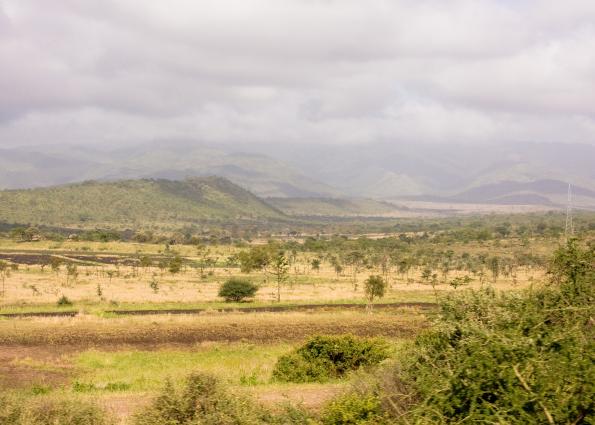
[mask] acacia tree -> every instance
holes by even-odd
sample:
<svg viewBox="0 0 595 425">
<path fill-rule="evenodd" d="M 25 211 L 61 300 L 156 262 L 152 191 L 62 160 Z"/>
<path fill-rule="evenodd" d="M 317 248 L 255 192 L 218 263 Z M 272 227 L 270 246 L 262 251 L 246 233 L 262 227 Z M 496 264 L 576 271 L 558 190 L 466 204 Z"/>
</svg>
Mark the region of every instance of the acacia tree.
<svg viewBox="0 0 595 425">
<path fill-rule="evenodd" d="M 355 291 L 357 288 L 357 276 L 359 272 L 366 262 L 366 258 L 362 252 L 356 250 L 347 254 L 345 258 L 345 263 L 351 267 L 352 283 Z"/>
<path fill-rule="evenodd" d="M 280 302 L 280 297 L 281 285 L 287 280 L 288 276 L 289 266 L 289 262 L 283 251 L 279 251 L 272 259 L 270 266 L 270 273 L 274 276 L 277 283 L 277 302 Z"/>
<path fill-rule="evenodd" d="M 319 272 L 321 263 L 320 259 L 316 258 L 311 260 L 311 269 L 317 272 Z"/>
<path fill-rule="evenodd" d="M 364 282 L 365 288 L 365 295 L 368 302 L 367 309 L 371 310 L 373 306 L 374 300 L 377 298 L 381 298 L 384 296 L 387 284 L 386 280 L 379 275 L 372 275 Z"/>
</svg>

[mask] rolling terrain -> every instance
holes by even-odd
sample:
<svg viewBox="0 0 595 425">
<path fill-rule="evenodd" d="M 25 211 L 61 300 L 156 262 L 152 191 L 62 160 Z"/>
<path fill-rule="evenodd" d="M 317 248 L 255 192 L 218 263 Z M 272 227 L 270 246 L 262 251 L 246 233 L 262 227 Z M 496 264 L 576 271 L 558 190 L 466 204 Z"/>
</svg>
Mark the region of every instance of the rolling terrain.
<svg viewBox="0 0 595 425">
<path fill-rule="evenodd" d="M 179 225 L 196 223 L 206 221 L 254 220 L 285 219 L 284 214 L 251 193 L 225 179 L 217 177 L 204 177 L 175 181 L 160 179 L 125 180 L 112 182 L 99 182 L 95 181 L 44 188 L 0 191 L 0 221 L 7 223 L 35 224 L 79 228 L 102 226 L 121 228 L 132 226 L 155 224 L 174 224 Z"/>
</svg>

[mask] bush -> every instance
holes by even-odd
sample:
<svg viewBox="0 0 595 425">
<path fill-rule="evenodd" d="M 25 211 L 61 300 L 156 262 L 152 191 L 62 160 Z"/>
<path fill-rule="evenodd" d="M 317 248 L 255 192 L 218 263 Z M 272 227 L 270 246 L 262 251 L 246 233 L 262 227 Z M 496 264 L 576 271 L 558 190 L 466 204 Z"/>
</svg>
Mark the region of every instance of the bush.
<svg viewBox="0 0 595 425">
<path fill-rule="evenodd" d="M 71 300 L 67 297 L 65 295 L 61 295 L 63 296 L 59 298 L 57 302 L 57 306 L 70 306 L 73 304 Z"/>
<path fill-rule="evenodd" d="M 401 381 L 409 391 L 384 389 L 383 396 L 391 406 L 407 406 L 406 412 L 390 412 L 404 423 L 561 423 L 594 424 L 595 376 L 594 360 L 595 346 L 593 319 L 595 315 L 595 251 L 580 248 L 574 240 L 557 252 L 551 266 L 551 284 L 541 288 L 527 290 L 521 293 L 497 293 L 490 288 L 453 295 L 442 302 L 440 314 L 434 327 L 418 337 L 412 349 L 403 356 L 398 371 L 385 370 L 385 375 L 392 375 L 392 382 Z M 407 400 L 419 400 L 414 404 L 407 405 Z"/>
<path fill-rule="evenodd" d="M 114 423 L 103 410 L 93 404 L 79 400 L 59 399 L 45 397 L 23 398 L 12 397 L 7 395 L 0 395 L 0 425 L 59 425 L 63 424 L 74 425 L 106 425 Z"/>
<path fill-rule="evenodd" d="M 294 425 L 315 424 L 313 417 L 300 406 L 294 406 L 288 403 L 279 406 L 278 411 L 270 412 L 248 398 L 230 392 L 213 377 L 207 374 L 198 372 L 188 376 L 181 390 L 176 390 L 171 381 L 167 381 L 163 390 L 150 406 L 135 414 L 131 422 L 135 425 L 257 425 L 265 424 L 276 425 Z"/>
<path fill-rule="evenodd" d="M 147 409 L 136 414 L 132 423 L 138 425 L 161 425 L 166 424 L 177 425 L 192 424 L 215 425 L 224 424 L 247 425 L 267 423 L 268 416 L 265 411 L 249 400 L 229 394 L 214 377 L 203 373 L 194 373 L 187 377 L 183 391 L 176 391 L 171 382 L 167 382 L 165 387 L 161 393 Z"/>
<path fill-rule="evenodd" d="M 322 382 L 329 379 L 343 377 L 347 372 L 356 370 L 362 367 L 377 364 L 388 357 L 389 353 L 388 345 L 382 340 L 378 339 L 359 338 L 352 335 L 342 336 L 317 336 L 313 337 L 295 351 L 284 356 L 280 357 L 273 371 L 273 378 L 279 381 L 288 382 Z"/>
<path fill-rule="evenodd" d="M 258 289 L 258 286 L 247 280 L 235 278 L 231 278 L 221 285 L 218 295 L 226 300 L 226 302 L 240 302 L 248 298 L 253 298 Z"/>
<path fill-rule="evenodd" d="M 383 413 L 380 398 L 373 394 L 361 394 L 353 392 L 338 397 L 331 401 L 323 410 L 321 416 L 321 421 L 323 425 L 372 425 L 389 424 L 386 415 Z"/>
</svg>

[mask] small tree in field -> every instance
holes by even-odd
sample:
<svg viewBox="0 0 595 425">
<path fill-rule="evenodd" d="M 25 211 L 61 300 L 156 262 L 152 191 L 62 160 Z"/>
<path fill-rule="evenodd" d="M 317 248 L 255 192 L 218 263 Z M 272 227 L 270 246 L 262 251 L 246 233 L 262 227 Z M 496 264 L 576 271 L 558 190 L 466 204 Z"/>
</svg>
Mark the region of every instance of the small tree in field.
<svg viewBox="0 0 595 425">
<path fill-rule="evenodd" d="M 320 269 L 321 262 L 320 259 L 316 258 L 311 261 L 311 269 L 318 272 Z"/>
<path fill-rule="evenodd" d="M 169 262 L 168 267 L 168 271 L 172 274 L 176 274 L 180 272 L 182 268 L 183 262 L 182 257 L 178 256 L 180 255 L 175 255 Z"/>
<path fill-rule="evenodd" d="M 288 279 L 289 264 L 288 260 L 283 251 L 279 251 L 273 258 L 270 267 L 270 273 L 274 276 L 277 283 L 277 302 L 280 302 L 280 293 L 282 284 Z"/>
<path fill-rule="evenodd" d="M 70 263 L 69 262 L 66 266 L 67 270 L 67 277 L 66 284 L 67 286 L 71 284 L 76 284 L 77 279 L 79 274 L 76 264 Z"/>
<path fill-rule="evenodd" d="M 6 296 L 5 295 L 5 282 L 6 278 L 10 276 L 10 268 L 8 263 L 4 261 L 0 260 L 0 278 L 2 281 L 2 297 Z"/>
<path fill-rule="evenodd" d="M 365 295 L 368 302 L 367 308 L 371 310 L 375 299 L 377 298 L 381 298 L 384 296 L 387 285 L 387 282 L 379 275 L 371 275 L 364 283 L 365 291 Z"/>
<path fill-rule="evenodd" d="M 248 280 L 235 278 L 231 278 L 221 285 L 218 293 L 219 297 L 224 298 L 226 302 L 239 302 L 243 301 L 247 298 L 253 298 L 258 289 L 258 286 Z"/>
</svg>

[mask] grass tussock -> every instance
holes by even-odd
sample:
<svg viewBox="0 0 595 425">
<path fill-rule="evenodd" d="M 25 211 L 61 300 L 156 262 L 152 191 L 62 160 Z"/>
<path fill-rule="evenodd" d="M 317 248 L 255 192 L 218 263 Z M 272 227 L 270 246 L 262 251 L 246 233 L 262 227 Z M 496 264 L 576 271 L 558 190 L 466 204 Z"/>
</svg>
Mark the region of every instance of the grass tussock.
<svg viewBox="0 0 595 425">
<path fill-rule="evenodd" d="M 106 412 L 94 404 L 76 399 L 68 399 L 48 397 L 31 397 L 27 398 L 6 394 L 0 394 L 0 425 L 114 425 L 114 421 Z"/>
<path fill-rule="evenodd" d="M 134 425 L 184 425 L 188 424 L 221 425 L 247 425 L 270 424 L 280 425 L 303 424 L 308 423 L 311 418 L 306 412 L 290 406 L 280 413 L 273 413 L 257 404 L 251 399 L 238 394 L 233 394 L 211 375 L 202 373 L 193 373 L 186 378 L 184 386 L 181 390 L 177 390 L 172 383 L 168 381 L 159 396 L 155 398 L 150 406 L 137 413 L 132 421 Z"/>
</svg>

